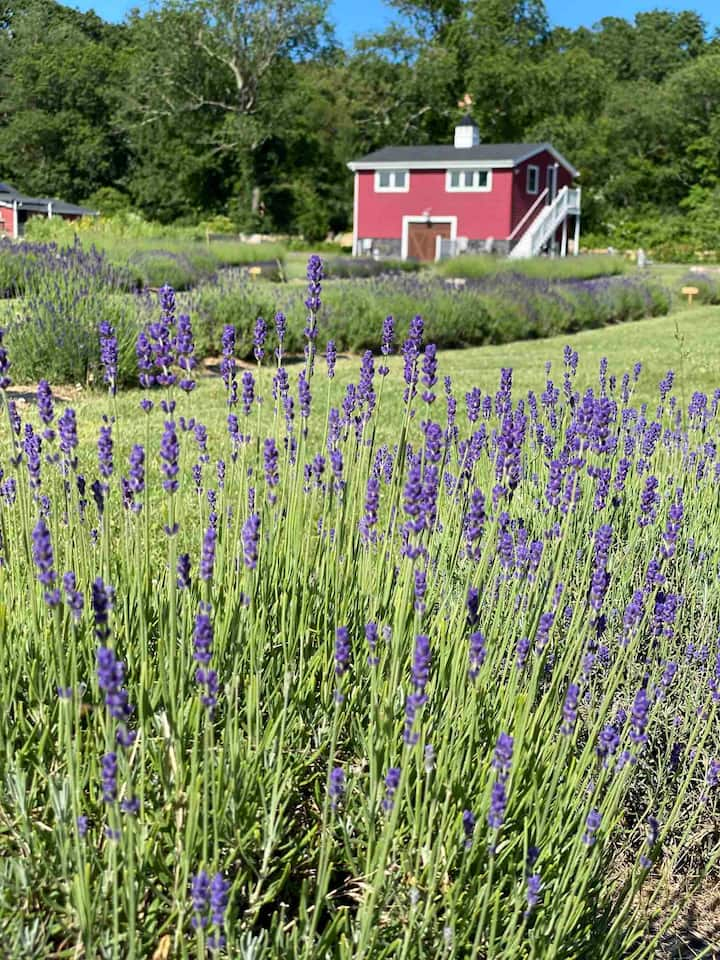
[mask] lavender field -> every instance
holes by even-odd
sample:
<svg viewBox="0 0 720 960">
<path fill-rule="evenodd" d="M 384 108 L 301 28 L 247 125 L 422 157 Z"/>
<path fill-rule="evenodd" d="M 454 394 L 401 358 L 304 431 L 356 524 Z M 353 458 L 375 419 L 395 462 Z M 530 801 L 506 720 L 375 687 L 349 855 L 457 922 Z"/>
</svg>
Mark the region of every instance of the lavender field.
<svg viewBox="0 0 720 960">
<path fill-rule="evenodd" d="M 668 958 L 692 904 L 720 876 L 720 546 L 720 390 L 678 388 L 673 369 L 648 384 L 641 357 L 622 370 L 601 359 L 592 387 L 580 386 L 574 346 L 535 371 L 533 390 L 520 389 L 508 365 L 466 390 L 445 377 L 422 317 L 387 319 L 338 402 L 335 344 L 318 342 L 323 264 L 314 256 L 308 266 L 304 360 L 284 354 L 291 333 L 283 312 L 254 328 L 255 367 L 238 362 L 236 328 L 224 327 L 219 371 L 224 388 L 212 411 L 200 397 L 192 322 L 166 286 L 134 348 L 142 391 L 130 404 L 117 392 L 120 342 L 107 319 L 96 328 L 106 392 L 104 403 L 61 404 L 42 380 L 34 403 L 21 405 L 12 388 L 13 356 L 0 341 L 0 739 L 0 956 L 12 958 L 497 958 Z M 711 955 L 712 938 L 693 955 Z"/>
</svg>

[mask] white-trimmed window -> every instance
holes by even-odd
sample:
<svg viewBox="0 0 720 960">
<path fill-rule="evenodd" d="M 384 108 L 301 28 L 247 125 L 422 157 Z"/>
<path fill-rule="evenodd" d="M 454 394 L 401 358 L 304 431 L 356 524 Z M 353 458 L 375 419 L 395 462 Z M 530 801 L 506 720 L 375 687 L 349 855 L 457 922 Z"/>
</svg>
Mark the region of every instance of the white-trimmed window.
<svg viewBox="0 0 720 960">
<path fill-rule="evenodd" d="M 528 165 L 527 169 L 526 192 L 531 195 L 537 195 L 539 191 L 540 173 L 540 168 L 536 165 Z"/>
<path fill-rule="evenodd" d="M 486 192 L 491 190 L 491 171 L 482 169 L 448 169 L 446 175 L 446 192 L 460 192 L 477 191 Z"/>
<path fill-rule="evenodd" d="M 409 192 L 409 171 L 401 169 L 381 169 L 375 171 L 375 192 Z"/>
</svg>

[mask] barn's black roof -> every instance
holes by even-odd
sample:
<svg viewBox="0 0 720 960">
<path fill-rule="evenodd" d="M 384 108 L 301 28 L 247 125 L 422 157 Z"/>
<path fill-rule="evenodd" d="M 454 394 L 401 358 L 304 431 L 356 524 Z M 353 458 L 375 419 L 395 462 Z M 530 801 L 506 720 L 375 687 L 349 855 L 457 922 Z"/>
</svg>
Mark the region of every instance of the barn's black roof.
<svg viewBox="0 0 720 960">
<path fill-rule="evenodd" d="M 456 147 L 451 144 L 411 146 L 389 146 L 381 148 L 353 161 L 350 166 L 394 163 L 411 164 L 416 163 L 425 165 L 431 163 L 441 164 L 474 162 L 492 164 L 515 165 L 544 150 L 549 150 L 570 171 L 576 175 L 577 171 L 548 142 L 540 143 L 482 143 L 469 147 Z"/>
<path fill-rule="evenodd" d="M 367 154 L 356 162 L 372 162 L 455 161 L 460 160 L 517 162 L 521 159 L 544 148 L 544 144 L 517 143 L 497 144 L 480 144 L 470 147 L 456 147 L 452 145 L 396 146 L 388 146 Z"/>
<path fill-rule="evenodd" d="M 52 212 L 61 215 L 96 215 L 97 211 L 74 204 L 66 202 L 56 198 L 36 198 L 25 195 L 12 186 L 5 183 L 0 183 L 0 203 L 16 203 L 19 210 L 39 211 L 46 212 L 52 204 Z"/>
</svg>

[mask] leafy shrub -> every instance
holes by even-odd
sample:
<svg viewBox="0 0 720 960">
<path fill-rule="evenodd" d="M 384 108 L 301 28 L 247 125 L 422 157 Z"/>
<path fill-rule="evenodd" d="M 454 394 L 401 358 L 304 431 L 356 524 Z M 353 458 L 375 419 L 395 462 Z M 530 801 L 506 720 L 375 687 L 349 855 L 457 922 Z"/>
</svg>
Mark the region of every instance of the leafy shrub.
<svg viewBox="0 0 720 960">
<path fill-rule="evenodd" d="M 135 378 L 134 344 L 143 302 L 122 292 L 127 286 L 127 277 L 116 270 L 102 254 L 95 250 L 84 251 L 78 243 L 72 247 L 60 248 L 53 245 L 31 248 L 24 262 L 24 297 L 13 309 L 8 321 L 7 339 L 14 356 L 14 377 L 28 381 L 45 378 L 57 383 L 89 383 L 96 380 L 99 363 L 99 346 L 97 327 L 100 320 L 108 320 L 115 327 L 119 344 L 118 384 L 128 383 Z"/>
</svg>

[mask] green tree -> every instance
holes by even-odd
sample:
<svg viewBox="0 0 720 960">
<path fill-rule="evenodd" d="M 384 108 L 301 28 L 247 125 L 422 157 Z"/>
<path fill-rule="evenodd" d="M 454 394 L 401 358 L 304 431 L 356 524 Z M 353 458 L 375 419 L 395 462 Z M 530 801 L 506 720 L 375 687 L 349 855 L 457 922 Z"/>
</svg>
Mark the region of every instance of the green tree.
<svg viewBox="0 0 720 960">
<path fill-rule="evenodd" d="M 93 13 L 82 14 L 49 0 L 30 0 L 13 10 L 0 34 L 0 158 L 4 178 L 32 194 L 59 195 L 68 200 L 79 200 L 98 187 L 116 182 L 124 175 L 126 156 L 123 133 L 111 123 L 120 83 L 116 65 L 124 34 L 123 27 L 107 25 Z"/>
</svg>

